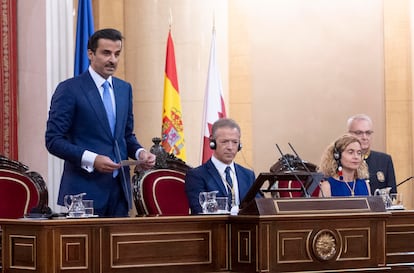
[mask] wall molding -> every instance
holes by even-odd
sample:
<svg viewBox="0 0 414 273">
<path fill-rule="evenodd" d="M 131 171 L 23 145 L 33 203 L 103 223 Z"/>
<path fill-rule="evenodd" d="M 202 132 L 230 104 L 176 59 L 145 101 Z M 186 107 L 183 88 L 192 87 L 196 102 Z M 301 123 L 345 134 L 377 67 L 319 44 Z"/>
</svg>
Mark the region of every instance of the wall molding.
<svg viewBox="0 0 414 273">
<path fill-rule="evenodd" d="M 0 87 L 0 103 L 1 107 L 0 116 L 0 126 L 1 130 L 0 137 L 0 154 L 12 159 L 18 160 L 18 148 L 17 125 L 18 118 L 17 115 L 17 96 L 18 92 L 17 87 L 17 30 L 16 32 L 17 22 L 16 1 L 10 0 L 2 0 L 1 9 L 1 15 L 0 42 L 2 49 L 0 52 L 1 63 L 0 78 L 1 76 Z"/>
</svg>

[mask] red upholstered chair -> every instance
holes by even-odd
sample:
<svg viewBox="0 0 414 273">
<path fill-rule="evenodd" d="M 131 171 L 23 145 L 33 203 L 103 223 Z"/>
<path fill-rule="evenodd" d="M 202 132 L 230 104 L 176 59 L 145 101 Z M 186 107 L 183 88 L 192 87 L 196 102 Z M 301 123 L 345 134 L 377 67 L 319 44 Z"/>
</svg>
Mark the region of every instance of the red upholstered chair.
<svg viewBox="0 0 414 273">
<path fill-rule="evenodd" d="M 172 154 L 166 153 L 160 144 L 161 138 L 152 138 L 154 144 L 150 151 L 157 156 L 155 166 L 153 170 L 141 172 L 138 168 L 134 169 L 135 173 L 132 178 L 133 190 L 133 195 L 136 209 L 138 215 L 145 216 L 158 215 L 162 216 L 183 215 L 190 215 L 188 200 L 185 191 L 185 183 L 184 178 L 186 173 L 191 167 L 183 161 Z"/>
<path fill-rule="evenodd" d="M 37 172 L 30 172 L 27 166 L 17 161 L 12 160 L 0 155 L 0 218 L 9 218 L 13 219 L 17 218 L 21 218 L 30 213 L 35 213 L 41 215 L 47 214 L 50 215 L 51 211 L 48 205 L 48 195 L 46 185 L 42 177 Z M 0 231 L 0 270 L 3 262 L 1 260 L 2 254 L 1 244 L 2 245 L 1 228 Z"/>
<path fill-rule="evenodd" d="M 144 210 L 147 215 L 189 215 L 189 206 L 187 197 L 185 191 L 184 181 L 185 173 L 173 170 L 165 169 L 157 169 L 147 172 L 142 178 L 140 191 Z"/>
<path fill-rule="evenodd" d="M 301 189 L 301 185 L 299 181 L 291 180 L 287 181 L 278 181 L 275 183 L 277 188 L 280 189 L 286 189 L 286 191 L 282 191 L 282 190 L 278 192 L 279 196 L 279 197 L 283 198 L 302 197 L 303 197 L 303 190 Z M 313 197 L 318 197 L 319 195 L 319 187 L 317 187 L 310 195 Z"/>
<path fill-rule="evenodd" d="M 37 172 L 28 172 L 29 168 L 22 163 L 0 156 L 0 218 L 20 218 L 31 212 L 42 214 L 50 213 L 50 209 L 48 206 L 48 197 L 46 185 L 42 177 Z"/>
</svg>

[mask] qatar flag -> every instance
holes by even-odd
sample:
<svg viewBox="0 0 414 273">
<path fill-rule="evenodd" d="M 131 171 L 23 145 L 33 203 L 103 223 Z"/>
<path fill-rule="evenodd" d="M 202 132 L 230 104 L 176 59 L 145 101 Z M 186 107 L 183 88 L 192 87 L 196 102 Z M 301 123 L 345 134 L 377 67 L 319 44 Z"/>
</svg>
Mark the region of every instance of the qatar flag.
<svg viewBox="0 0 414 273">
<path fill-rule="evenodd" d="M 222 85 L 217 64 L 216 60 L 215 35 L 215 29 L 213 29 L 209 64 L 208 74 L 205 94 L 204 105 L 203 128 L 203 144 L 202 159 L 202 163 L 205 163 L 211 156 L 213 152 L 209 145 L 209 140 L 211 133 L 211 128 L 213 123 L 218 119 L 226 117 L 225 102 L 224 104 L 223 96 Z"/>
</svg>

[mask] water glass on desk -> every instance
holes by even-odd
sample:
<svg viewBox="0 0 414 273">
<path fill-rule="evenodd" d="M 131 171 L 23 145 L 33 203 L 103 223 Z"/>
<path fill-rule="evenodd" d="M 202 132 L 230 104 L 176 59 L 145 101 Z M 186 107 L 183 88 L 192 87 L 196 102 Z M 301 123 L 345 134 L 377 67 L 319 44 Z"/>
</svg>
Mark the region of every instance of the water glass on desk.
<svg viewBox="0 0 414 273">
<path fill-rule="evenodd" d="M 229 204 L 228 197 L 217 197 L 216 199 L 217 205 L 217 209 L 216 213 L 229 213 Z"/>
<path fill-rule="evenodd" d="M 94 213 L 93 200 L 83 200 L 83 204 L 85 208 L 84 218 L 85 217 L 90 217 L 94 216 Z"/>
<path fill-rule="evenodd" d="M 402 193 L 391 193 L 390 195 L 393 207 L 394 206 L 403 206 L 403 200 Z"/>
</svg>

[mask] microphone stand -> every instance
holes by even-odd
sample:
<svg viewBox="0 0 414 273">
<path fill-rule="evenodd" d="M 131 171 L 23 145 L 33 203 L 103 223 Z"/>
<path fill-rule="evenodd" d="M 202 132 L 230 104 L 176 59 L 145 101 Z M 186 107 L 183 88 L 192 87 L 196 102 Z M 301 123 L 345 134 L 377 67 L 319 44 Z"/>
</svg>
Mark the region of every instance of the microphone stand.
<svg viewBox="0 0 414 273">
<path fill-rule="evenodd" d="M 300 162 L 301 164 L 304 168 L 308 174 L 312 179 L 313 182 L 314 177 L 313 179 L 312 173 L 300 157 L 299 155 L 293 147 L 294 146 L 290 144 L 292 143 L 288 143 L 288 144 Z M 318 186 L 321 193 L 322 197 L 326 197 L 325 196 L 322 190 L 319 182 L 318 181 Z"/>
<path fill-rule="evenodd" d="M 128 183 L 126 177 L 125 171 L 123 166 L 121 166 L 121 170 L 122 180 L 121 180 L 124 185 L 123 184 L 123 188 L 127 189 L 128 187 Z M 115 144 L 116 158 L 117 156 L 120 163 L 122 160 L 119 145 L 117 140 L 115 140 Z M 126 193 L 128 194 L 128 198 L 130 198 L 130 199 L 132 203 L 132 193 Z M 128 206 L 130 201 L 128 200 Z"/>
<path fill-rule="evenodd" d="M 407 178 L 401 182 L 396 185 L 396 187 L 397 187 L 403 184 L 413 178 L 414 178 L 414 176 L 411 176 Z"/>
<path fill-rule="evenodd" d="M 310 196 L 307 191 L 303 183 L 299 178 L 292 167 L 291 166 L 288 159 L 286 157 L 280 149 L 278 144 L 275 144 L 281 155 L 283 159 L 286 163 L 286 164 L 291 172 L 300 184 L 306 198 L 309 198 Z"/>
</svg>

